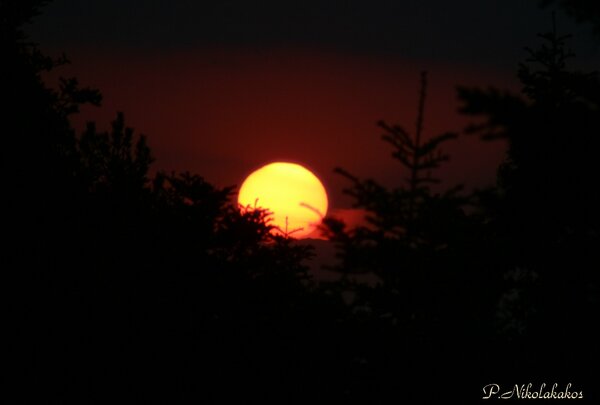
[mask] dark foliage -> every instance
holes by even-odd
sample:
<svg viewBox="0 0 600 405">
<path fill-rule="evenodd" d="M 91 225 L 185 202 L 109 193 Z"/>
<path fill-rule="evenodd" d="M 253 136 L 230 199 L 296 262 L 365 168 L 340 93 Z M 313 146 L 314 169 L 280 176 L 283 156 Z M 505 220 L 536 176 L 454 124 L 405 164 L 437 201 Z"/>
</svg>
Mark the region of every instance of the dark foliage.
<svg viewBox="0 0 600 405">
<path fill-rule="evenodd" d="M 423 400 L 418 394 L 433 378 L 437 383 L 436 393 L 428 393 L 427 400 L 438 399 L 456 382 L 451 372 L 452 365 L 462 362 L 473 370 L 481 367 L 469 351 L 473 344 L 489 343 L 494 331 L 487 326 L 494 300 L 493 274 L 486 267 L 485 249 L 486 245 L 478 218 L 465 214 L 471 198 L 461 193 L 462 186 L 456 186 L 444 191 L 433 191 L 431 186 L 440 182 L 432 173 L 450 158 L 439 149 L 443 143 L 458 138 L 456 133 L 446 133 L 426 139 L 423 134 L 426 76 L 423 72 L 418 114 L 414 135 L 398 125 L 379 123 L 384 132 L 382 139 L 393 147 L 392 156 L 400 162 L 399 177 L 403 184 L 390 191 L 373 180 L 361 180 L 342 169 L 336 171 L 349 179 L 352 186 L 345 191 L 355 199 L 355 207 L 365 210 L 367 224 L 350 230 L 336 218 L 325 219 L 325 230 L 337 245 L 341 261 L 337 269 L 345 276 L 344 290 L 353 292 L 352 308 L 355 313 L 363 313 L 372 325 L 381 328 L 368 337 L 374 346 L 384 330 L 396 342 L 379 350 L 367 351 L 364 361 L 375 366 L 380 376 L 386 373 L 383 364 L 396 364 L 400 368 L 411 371 L 403 383 L 415 388 L 410 400 L 417 403 Z M 378 281 L 374 286 L 367 286 L 352 276 L 357 273 L 369 273 Z"/>
<path fill-rule="evenodd" d="M 482 118 L 466 132 L 476 134 L 487 140 L 500 138 L 508 141 L 508 153 L 498 172 L 498 184 L 495 189 L 478 195 L 478 206 L 485 219 L 486 233 L 493 237 L 494 244 L 489 253 L 491 257 L 502 258 L 496 264 L 497 271 L 503 273 L 502 294 L 497 305 L 496 321 L 501 333 L 539 363 L 533 370 L 578 375 L 583 380 L 590 360 L 598 358 L 598 351 L 593 342 L 599 338 L 589 321 L 598 315 L 598 275 L 597 271 L 599 238 L 598 206 L 600 202 L 595 169 L 599 144 L 600 104 L 598 75 L 568 70 L 568 60 L 573 56 L 566 47 L 565 38 L 551 32 L 540 36 L 543 42 L 537 50 L 527 49 L 529 57 L 519 68 L 518 74 L 523 86 L 521 95 L 461 88 L 458 93 L 463 102 L 462 112 Z M 569 328 L 560 328 L 556 322 L 560 319 L 569 319 Z M 552 353 L 551 362 L 544 353 Z"/>
<path fill-rule="evenodd" d="M 526 49 L 530 56 L 517 72 L 523 85 L 522 96 L 491 89 L 486 90 L 459 88 L 459 96 L 463 102 L 462 113 L 482 118 L 466 128 L 466 134 L 478 134 L 484 141 L 503 139 L 509 143 L 505 162 L 499 168 L 497 186 L 465 196 L 459 186 L 444 192 L 433 193 L 428 185 L 438 183 L 430 173 L 449 157 L 438 149 L 442 143 L 457 137 L 449 132 L 423 142 L 422 129 L 425 82 L 424 77 L 415 132 L 411 135 L 400 126 L 381 123 L 383 139 L 394 147 L 392 155 L 402 165 L 403 185 L 390 191 L 373 180 L 361 180 L 342 169 L 336 170 L 352 183 L 346 192 L 355 199 L 355 207 L 365 210 L 367 225 L 349 229 L 338 219 L 326 218 L 325 225 L 330 238 L 337 244 L 344 291 L 352 291 L 354 312 L 367 313 L 371 322 L 389 324 L 387 333 L 400 335 L 409 343 L 406 350 L 394 345 L 384 353 L 396 363 L 464 364 L 474 373 L 472 381 L 484 382 L 481 378 L 522 378 L 577 379 L 591 389 L 593 383 L 587 370 L 599 355 L 595 343 L 599 336 L 589 321 L 598 315 L 598 218 L 597 157 L 600 116 L 597 75 L 570 71 L 566 66 L 571 54 L 565 47 L 565 38 L 552 33 L 541 35 L 544 42 L 538 50 Z M 374 288 L 353 281 L 355 273 L 372 273 L 379 282 Z M 465 380 L 447 374 L 437 386 L 443 393 Z M 377 364 L 378 351 L 371 351 L 367 362 Z M 417 387 L 424 382 L 420 374 L 410 384 Z M 568 320 L 569 328 L 560 327 L 560 321 Z"/>
</svg>

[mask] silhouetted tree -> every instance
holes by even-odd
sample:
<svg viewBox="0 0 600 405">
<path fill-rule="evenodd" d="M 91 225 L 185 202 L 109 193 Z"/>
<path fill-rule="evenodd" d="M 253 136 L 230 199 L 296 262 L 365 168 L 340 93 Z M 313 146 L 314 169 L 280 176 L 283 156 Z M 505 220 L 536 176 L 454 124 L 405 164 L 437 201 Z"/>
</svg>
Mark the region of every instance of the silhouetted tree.
<svg viewBox="0 0 600 405">
<path fill-rule="evenodd" d="M 344 191 L 355 199 L 355 207 L 365 211 L 367 224 L 347 232 L 343 224 L 332 218 L 325 219 L 330 237 L 342 247 L 342 258 L 345 259 L 343 269 L 349 271 L 375 272 L 384 282 L 395 284 L 410 271 L 402 269 L 407 263 L 409 269 L 414 263 L 410 262 L 415 255 L 427 255 L 446 249 L 457 224 L 464 216 L 460 208 L 466 201 L 458 196 L 460 185 L 441 194 L 432 192 L 430 185 L 440 183 L 431 173 L 450 157 L 439 150 L 442 143 L 457 138 L 455 133 L 445 133 L 424 141 L 422 133 L 423 128 L 426 76 L 423 72 L 418 114 L 415 133 L 411 135 L 399 125 L 389 125 L 382 121 L 378 124 L 385 132 L 382 139 L 394 147 L 392 156 L 399 161 L 404 171 L 404 184 L 392 190 L 387 189 L 371 179 L 362 181 L 339 167 L 336 171 L 352 181 L 352 187 Z"/>
<path fill-rule="evenodd" d="M 425 231 L 423 227 L 417 226 L 420 210 L 436 196 L 431 193 L 430 185 L 439 183 L 438 179 L 432 176 L 432 171 L 449 158 L 438 149 L 441 143 L 457 138 L 455 134 L 449 132 L 423 142 L 422 135 L 426 80 L 426 76 L 423 72 L 421 93 L 415 134 L 411 137 L 405 129 L 398 125 L 391 126 L 382 121 L 378 125 L 386 132 L 381 138 L 393 146 L 394 150 L 392 156 L 399 161 L 407 173 L 404 179 L 406 185 L 389 191 L 373 180 L 362 181 L 339 167 L 335 170 L 353 182 L 353 187 L 344 191 L 356 200 L 355 207 L 366 210 L 368 226 L 355 231 L 367 234 L 375 239 L 386 238 L 401 240 L 404 245 L 413 248 L 431 241 L 418 233 Z M 454 195 L 459 188 L 450 191 L 447 195 Z"/>
<path fill-rule="evenodd" d="M 497 319 L 500 330 L 512 339 L 516 339 L 521 350 L 530 350 L 534 347 L 553 348 L 554 356 L 550 361 L 542 356 L 532 357 L 533 369 L 546 366 L 554 371 L 582 367 L 580 356 L 598 356 L 591 342 L 598 338 L 587 326 L 590 318 L 597 316 L 598 306 L 594 291 L 598 289 L 598 274 L 595 268 L 599 258 L 597 254 L 600 194 L 597 187 L 596 166 L 600 126 L 600 83 L 596 73 L 585 73 L 568 70 L 567 62 L 573 55 L 565 46 L 566 38 L 551 32 L 540 36 L 544 42 L 537 50 L 527 49 L 530 58 L 518 68 L 519 78 L 523 86 L 521 96 L 493 89 L 486 90 L 459 88 L 459 95 L 463 102 L 462 113 L 482 118 L 466 130 L 487 140 L 504 139 L 508 144 L 507 156 L 498 172 L 498 184 L 495 190 L 480 194 L 479 204 L 485 218 L 485 233 L 492 243 L 487 253 L 498 261 L 492 266 L 505 278 L 500 280 L 504 293 L 499 297 Z M 551 325 L 558 319 L 569 319 L 571 329 L 558 334 Z"/>
<path fill-rule="evenodd" d="M 489 330 L 484 324 L 494 302 L 483 288 L 490 276 L 482 267 L 479 219 L 466 214 L 469 198 L 461 193 L 462 188 L 457 186 L 442 192 L 434 191 L 432 186 L 441 183 L 432 173 L 450 158 L 439 149 L 444 143 L 457 138 L 457 134 L 450 132 L 426 139 L 423 134 L 426 76 L 423 72 L 415 132 L 411 134 L 399 125 L 378 124 L 384 131 L 383 140 L 393 146 L 392 156 L 401 164 L 402 184 L 391 190 L 370 179 L 362 180 L 342 169 L 335 170 L 350 180 L 351 186 L 345 192 L 354 198 L 356 208 L 364 210 L 367 224 L 348 230 L 343 222 L 335 218 L 325 218 L 325 232 L 337 246 L 340 262 L 336 269 L 342 274 L 341 284 L 332 285 L 332 289 L 351 291 L 351 308 L 360 325 L 360 340 L 378 349 L 362 350 L 366 364 L 377 369 L 391 362 L 401 364 L 411 376 L 409 384 L 422 390 L 426 374 L 434 375 L 445 368 L 441 365 L 434 371 L 427 364 L 451 364 L 459 361 L 475 365 L 475 358 L 467 354 L 473 341 L 482 342 Z M 374 287 L 358 283 L 352 274 L 371 273 L 376 279 Z M 410 400 L 420 402 L 416 393 Z M 452 381 L 448 377 L 442 385 Z"/>
<path fill-rule="evenodd" d="M 566 63 L 571 54 L 564 49 L 564 38 L 551 33 L 541 36 L 547 42 L 537 51 L 529 50 L 531 58 L 519 68 L 519 77 L 523 84 L 523 97 L 492 90 L 484 91 L 461 88 L 459 94 L 464 103 L 462 111 L 467 114 L 484 117 L 483 122 L 470 126 L 466 131 L 482 135 L 483 139 L 507 138 L 509 147 L 506 160 L 499 169 L 499 190 L 504 200 L 504 225 L 518 227 L 510 231 L 524 248 L 523 259 L 531 253 L 535 262 L 548 255 L 542 253 L 555 243 L 563 243 L 573 237 L 588 235 L 598 229 L 598 211 L 599 193 L 595 185 L 595 152 L 598 146 L 599 104 L 597 75 L 567 71 Z"/>
</svg>

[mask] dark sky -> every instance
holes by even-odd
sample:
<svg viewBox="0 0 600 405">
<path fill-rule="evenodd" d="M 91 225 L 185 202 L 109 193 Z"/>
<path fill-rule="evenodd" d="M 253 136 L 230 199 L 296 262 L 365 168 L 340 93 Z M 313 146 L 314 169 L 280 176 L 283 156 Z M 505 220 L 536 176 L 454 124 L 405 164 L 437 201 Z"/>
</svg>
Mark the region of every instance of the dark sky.
<svg viewBox="0 0 600 405">
<path fill-rule="evenodd" d="M 135 48 L 152 50 L 183 49 L 210 46 L 248 46 L 254 48 L 301 46 L 316 47 L 330 50 L 432 60 L 454 60 L 511 68 L 521 57 L 521 47 L 531 42 L 535 34 L 551 26 L 550 9 L 540 10 L 535 0 L 427 0 L 265 1 L 225 0 L 216 1 L 170 0 L 139 1 L 135 0 L 55 0 L 45 11 L 45 15 L 39 19 L 34 32 L 47 43 L 61 46 L 74 45 Z M 570 19 L 559 13 L 558 28 L 581 37 L 590 38 L 588 27 L 577 27 Z M 578 53 L 591 54 L 598 48 L 591 41 L 579 41 Z"/>
<path fill-rule="evenodd" d="M 460 130 L 467 121 L 456 113 L 455 84 L 519 88 L 514 78 L 518 62 L 526 56 L 522 47 L 539 44 L 536 34 L 551 28 L 551 10 L 537 8 L 536 1 L 524 0 L 296 1 L 226 1 L 159 0 L 151 1 L 115 0 L 57 0 L 45 8 L 29 31 L 48 53 L 65 51 L 74 64 L 62 73 L 76 75 L 83 84 L 99 87 L 105 100 L 101 110 L 85 110 L 82 119 L 95 119 L 105 128 L 117 110 L 124 111 L 129 125 L 148 135 L 159 168 L 195 171 L 218 185 L 239 184 L 249 171 L 270 161 L 282 159 L 304 163 L 322 177 L 331 195 L 333 207 L 346 207 L 351 203 L 340 194 L 345 182 L 331 173 L 334 166 L 342 166 L 359 175 L 378 178 L 386 184 L 397 184 L 404 174 L 389 156 L 389 148 L 379 140 L 380 130 L 373 124 L 380 119 L 401 123 L 412 130 L 416 111 L 419 70 L 431 71 L 425 136 L 448 130 Z M 465 138 L 449 148 L 454 160 L 440 175 L 451 183 L 460 182 L 478 186 L 493 181 L 495 168 L 502 155 L 501 147 Z M 558 30 L 575 35 L 571 45 L 578 55 L 578 65 L 598 66 L 600 52 L 588 26 L 578 26 L 561 13 L 557 13 Z"/>
</svg>

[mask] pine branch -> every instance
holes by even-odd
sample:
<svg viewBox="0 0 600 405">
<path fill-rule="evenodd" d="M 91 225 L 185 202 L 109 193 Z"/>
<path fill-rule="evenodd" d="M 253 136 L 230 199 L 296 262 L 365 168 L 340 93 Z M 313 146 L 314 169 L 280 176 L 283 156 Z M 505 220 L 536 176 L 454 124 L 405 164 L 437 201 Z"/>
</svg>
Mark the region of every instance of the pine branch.
<svg viewBox="0 0 600 405">
<path fill-rule="evenodd" d="M 439 147 L 439 145 L 447 141 L 455 139 L 458 137 L 458 134 L 450 132 L 448 132 L 441 135 L 432 138 L 425 143 L 417 152 L 419 156 L 424 156 L 430 153 Z"/>
</svg>

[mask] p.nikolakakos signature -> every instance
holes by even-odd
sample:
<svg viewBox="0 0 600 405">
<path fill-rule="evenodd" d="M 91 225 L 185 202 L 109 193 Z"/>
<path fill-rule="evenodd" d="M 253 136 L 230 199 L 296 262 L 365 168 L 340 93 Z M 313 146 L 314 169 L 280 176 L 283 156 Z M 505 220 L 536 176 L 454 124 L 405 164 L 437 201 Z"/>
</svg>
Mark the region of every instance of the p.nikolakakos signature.
<svg viewBox="0 0 600 405">
<path fill-rule="evenodd" d="M 539 387 L 534 387 L 534 383 L 530 383 L 526 384 L 516 384 L 509 390 L 502 390 L 499 384 L 488 384 L 483 387 L 483 395 L 482 399 L 564 399 L 583 399 L 583 391 L 571 391 L 572 383 L 568 383 L 564 389 L 558 387 L 558 383 L 554 383 L 550 388 L 546 383 L 542 383 Z"/>
</svg>

